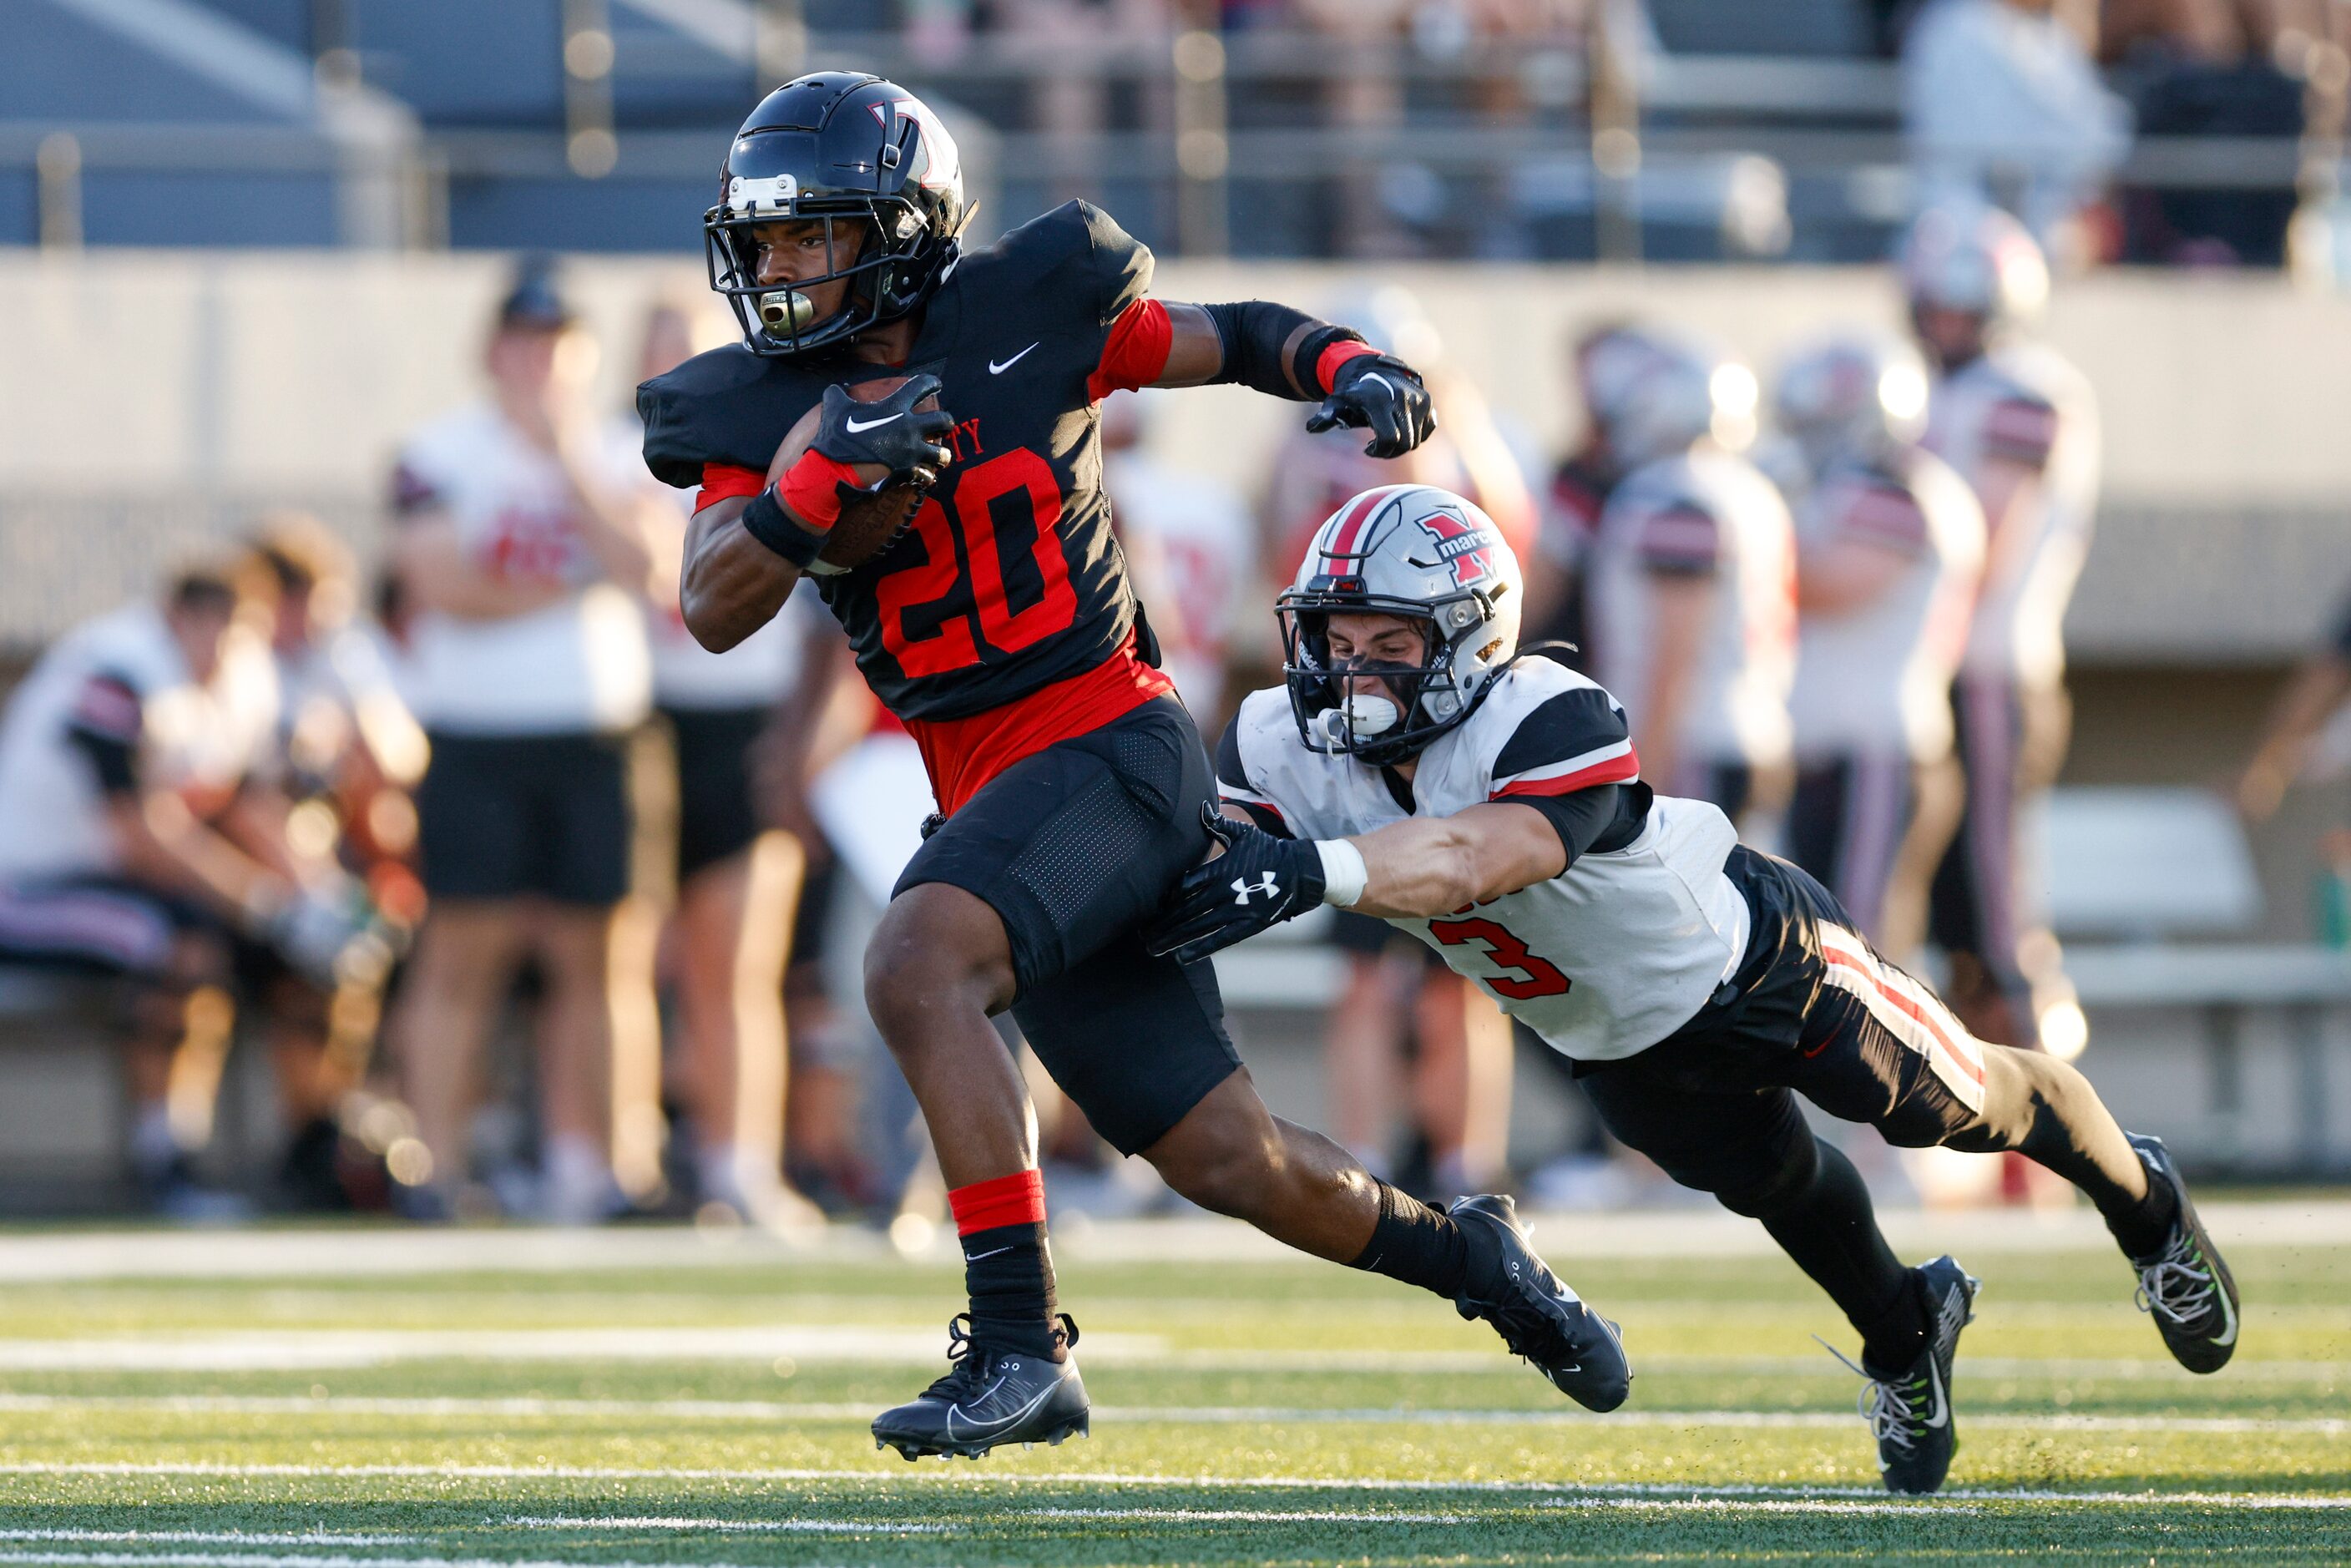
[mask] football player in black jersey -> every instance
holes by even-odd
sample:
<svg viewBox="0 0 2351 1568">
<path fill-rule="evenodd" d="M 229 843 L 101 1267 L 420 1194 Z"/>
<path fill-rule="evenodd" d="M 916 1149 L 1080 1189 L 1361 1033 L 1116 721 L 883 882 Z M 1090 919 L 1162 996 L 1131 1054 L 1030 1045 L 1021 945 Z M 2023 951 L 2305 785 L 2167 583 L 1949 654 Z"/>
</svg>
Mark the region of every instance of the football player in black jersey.
<svg viewBox="0 0 2351 1568">
<path fill-rule="evenodd" d="M 722 650 L 772 615 L 805 573 L 849 632 L 863 675 L 922 747 L 942 817 L 904 873 L 866 957 L 868 1006 L 922 1103 L 961 1232 L 972 1310 L 952 1328 L 950 1375 L 874 1422 L 875 1438 L 911 1458 L 1063 1437 L 1089 1422 L 1070 1320 L 1056 1315 L 1033 1126 L 1019 1072 L 987 1019 L 1009 1006 L 1042 1062 L 1106 1138 L 1152 1161 L 1176 1191 L 1309 1252 L 1425 1286 L 1491 1322 L 1572 1396 L 1600 1409 L 1622 1401 L 1629 1375 L 1610 1334 L 1541 1264 L 1500 1198 L 1455 1218 L 1379 1183 L 1330 1140 L 1271 1116 L 1233 1053 L 1212 968 L 1146 955 L 1135 929 L 1209 845 L 1199 814 L 1214 789 L 1198 736 L 1164 674 L 1113 533 L 1102 488 L 1097 404 L 1113 389 L 1235 382 L 1318 407 L 1310 423 L 1362 428 L 1378 457 L 1408 452 L 1434 428 L 1420 377 L 1353 332 L 1273 303 L 1175 304 L 1150 297 L 1151 253 L 1099 210 L 1073 202 L 968 252 L 956 152 L 933 113 L 901 88 L 869 76 L 826 72 L 790 81 L 760 103 L 733 142 L 705 229 L 713 284 L 736 308 L 747 341 L 698 357 L 640 389 L 649 466 L 669 484 L 703 486 L 687 546 L 682 608 L 697 638 Z M 824 558 L 843 515 L 869 521 L 879 493 L 918 504 L 894 540 L 846 568 Z M 781 439 L 813 408 L 822 423 L 807 452 L 769 480 Z M 904 377 L 904 384 L 865 402 L 843 388 Z"/>
</svg>

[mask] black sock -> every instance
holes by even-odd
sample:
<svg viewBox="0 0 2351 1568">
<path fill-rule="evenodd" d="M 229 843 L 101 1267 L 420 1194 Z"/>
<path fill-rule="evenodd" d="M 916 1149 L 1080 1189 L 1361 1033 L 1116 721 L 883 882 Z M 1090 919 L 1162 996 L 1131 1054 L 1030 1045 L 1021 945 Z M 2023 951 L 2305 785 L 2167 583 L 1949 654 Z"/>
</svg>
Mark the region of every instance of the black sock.
<svg viewBox="0 0 2351 1568">
<path fill-rule="evenodd" d="M 1058 1361 L 1066 1358 L 1055 1321 L 1055 1281 L 1043 1223 L 1013 1224 L 964 1234 L 960 1239 L 965 1260 L 974 1342 L 994 1348 L 1013 1349 Z"/>
<path fill-rule="evenodd" d="M 1348 1266 L 1375 1272 L 1426 1289 L 1450 1300 L 1465 1294 L 1472 1263 L 1470 1237 L 1449 1217 L 1384 1182 L 1379 1182 L 1379 1214 L 1369 1244 Z"/>
<path fill-rule="evenodd" d="M 2180 1213 L 2177 1193 L 2170 1184 L 2149 1171 L 2147 1196 L 2131 1210 L 2105 1215 L 2108 1228 L 2126 1256 L 2135 1260 L 2151 1257 L 2163 1249 Z"/>
<path fill-rule="evenodd" d="M 1927 1326 L 1912 1273 L 1892 1252 L 1877 1226 L 1866 1186 L 1850 1160 L 1832 1145 L 1814 1143 L 1811 1178 L 1792 1184 L 1759 1218 L 1784 1251 L 1831 1297 L 1864 1337 L 1865 1363 L 1876 1372 L 1907 1367 L 1926 1343 Z"/>
</svg>

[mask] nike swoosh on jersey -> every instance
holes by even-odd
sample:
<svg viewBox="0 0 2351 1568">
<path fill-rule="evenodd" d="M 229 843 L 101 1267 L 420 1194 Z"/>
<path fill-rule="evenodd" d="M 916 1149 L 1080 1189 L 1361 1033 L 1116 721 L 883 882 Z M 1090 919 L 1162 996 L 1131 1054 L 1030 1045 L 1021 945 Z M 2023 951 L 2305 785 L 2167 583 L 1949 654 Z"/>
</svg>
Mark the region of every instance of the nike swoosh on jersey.
<svg viewBox="0 0 2351 1568">
<path fill-rule="evenodd" d="M 1037 341 L 1032 343 L 1008 359 L 1001 361 L 990 361 L 989 369 L 991 374 L 1000 374 L 1025 357 L 1040 345 Z"/>
<path fill-rule="evenodd" d="M 987 1436 L 1005 1429 L 1025 1418 L 1042 1404 L 1054 1391 L 1056 1384 L 1049 1383 L 1028 1403 L 1008 1415 L 986 1423 L 965 1420 L 967 1430 L 958 1434 L 956 1428 L 962 1407 L 951 1405 L 946 1415 L 946 1427 L 948 1437 Z M 976 1406 L 984 1403 L 1005 1381 L 1000 1378 L 971 1404 Z"/>
<path fill-rule="evenodd" d="M 848 433 L 857 434 L 893 423 L 904 416 L 904 412 L 871 421 L 860 422 L 852 416 L 844 421 Z"/>
</svg>

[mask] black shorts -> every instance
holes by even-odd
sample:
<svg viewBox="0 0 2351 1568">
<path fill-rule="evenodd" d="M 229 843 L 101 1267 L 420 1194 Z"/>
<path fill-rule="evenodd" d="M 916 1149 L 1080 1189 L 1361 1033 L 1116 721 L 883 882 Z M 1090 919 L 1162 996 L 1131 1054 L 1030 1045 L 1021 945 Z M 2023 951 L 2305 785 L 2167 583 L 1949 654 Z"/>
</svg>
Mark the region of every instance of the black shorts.
<svg viewBox="0 0 2351 1568">
<path fill-rule="evenodd" d="M 434 733 L 431 737 L 431 762 L 417 792 L 420 872 L 428 895 L 450 900 L 501 900 L 533 894 L 568 904 L 604 906 L 618 903 L 630 890 L 632 813 L 628 783 L 628 736 L 595 734 L 493 737 Z"/>
<path fill-rule="evenodd" d="M 929 838 L 902 873 L 895 894 L 929 882 L 958 886 L 986 902 L 1000 917 L 1009 938 L 1018 988 L 1012 1011 L 1041 1063 L 1105 1138 L 1130 1155 L 1155 1142 L 1238 1067 L 1212 967 L 1149 956 L 1135 932 L 1184 871 L 1205 856 L 1209 842 L 1199 812 L 1215 795 L 1207 758 L 1188 713 L 1172 697 L 1160 697 L 1101 727 L 1023 759 L 990 781 Z"/>
<path fill-rule="evenodd" d="M 737 708 L 663 708 L 673 732 L 677 785 L 676 880 L 681 885 L 700 871 L 747 850 L 762 831 L 752 795 L 750 749 L 770 718 L 771 706 Z"/>
<path fill-rule="evenodd" d="M 1794 1099 L 1799 1094 L 1833 1116 L 1876 1127 L 1894 1145 L 1938 1145 L 1980 1123 L 1983 1099 L 1982 1047 L 1927 987 L 1874 954 L 1833 895 L 1800 868 L 1740 846 L 1724 868 L 1749 904 L 1754 925 L 1740 969 L 1693 1019 L 1656 1045 L 1623 1061 L 1581 1065 L 1578 1075 L 1611 1134 L 1652 1158 L 1679 1183 L 1737 1199 L 1769 1190 L 1792 1164 L 1808 1158 L 1811 1137 Z"/>
<path fill-rule="evenodd" d="M 124 977 L 161 984 L 174 982 L 173 952 L 183 936 L 197 936 L 211 939 L 226 960 L 225 977 L 247 996 L 271 987 L 293 972 L 273 947 L 254 940 L 209 910 L 188 899 L 120 877 L 94 874 L 0 887 L 0 964 Z"/>
</svg>

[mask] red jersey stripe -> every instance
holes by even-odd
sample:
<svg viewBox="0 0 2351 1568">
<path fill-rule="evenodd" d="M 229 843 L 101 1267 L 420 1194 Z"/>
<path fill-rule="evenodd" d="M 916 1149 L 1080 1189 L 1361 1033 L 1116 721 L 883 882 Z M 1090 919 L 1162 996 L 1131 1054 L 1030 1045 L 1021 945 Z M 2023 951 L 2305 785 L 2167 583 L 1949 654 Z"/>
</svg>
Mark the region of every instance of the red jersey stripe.
<svg viewBox="0 0 2351 1568">
<path fill-rule="evenodd" d="M 1629 781 L 1638 777 L 1640 766 L 1637 755 L 1630 752 L 1622 757 L 1610 758 L 1588 768 L 1557 777 L 1534 779 L 1520 779 L 1497 789 L 1489 799 L 1494 800 L 1523 796 L 1557 796 L 1600 785 Z"/>
</svg>

